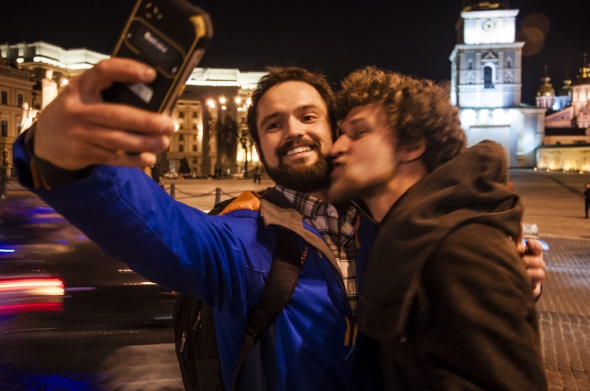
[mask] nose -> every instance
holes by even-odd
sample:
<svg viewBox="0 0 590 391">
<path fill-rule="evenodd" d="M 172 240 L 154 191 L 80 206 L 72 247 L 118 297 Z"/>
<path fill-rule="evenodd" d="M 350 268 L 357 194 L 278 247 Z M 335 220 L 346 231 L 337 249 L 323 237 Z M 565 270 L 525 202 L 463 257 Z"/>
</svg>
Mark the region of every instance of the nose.
<svg viewBox="0 0 590 391">
<path fill-rule="evenodd" d="M 333 144 L 329 154 L 333 157 L 337 157 L 342 155 L 346 153 L 349 147 L 350 141 L 350 139 L 345 134 L 341 134 Z"/>
<path fill-rule="evenodd" d="M 294 139 L 302 137 L 305 133 L 305 129 L 302 123 L 292 116 L 287 122 L 284 133 L 286 139 Z"/>
</svg>

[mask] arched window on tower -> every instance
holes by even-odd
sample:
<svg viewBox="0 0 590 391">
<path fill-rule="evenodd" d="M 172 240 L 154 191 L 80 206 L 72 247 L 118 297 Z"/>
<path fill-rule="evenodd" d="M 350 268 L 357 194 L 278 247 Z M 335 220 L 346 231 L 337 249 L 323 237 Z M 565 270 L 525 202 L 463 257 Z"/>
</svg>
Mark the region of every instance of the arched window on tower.
<svg viewBox="0 0 590 391">
<path fill-rule="evenodd" d="M 494 88 L 493 79 L 493 71 L 491 66 L 485 66 L 483 70 L 484 70 L 484 88 Z"/>
</svg>

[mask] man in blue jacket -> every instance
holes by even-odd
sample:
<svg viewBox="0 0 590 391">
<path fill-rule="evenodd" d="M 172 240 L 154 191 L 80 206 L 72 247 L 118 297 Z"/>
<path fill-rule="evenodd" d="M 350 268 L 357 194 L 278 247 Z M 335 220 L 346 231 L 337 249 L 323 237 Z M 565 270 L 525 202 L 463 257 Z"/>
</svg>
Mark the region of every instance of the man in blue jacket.
<svg viewBox="0 0 590 391">
<path fill-rule="evenodd" d="M 378 367 L 375 354 L 363 355 L 368 344 L 356 335 L 357 288 L 374 230 L 373 222 L 358 217 L 354 206 L 338 208 L 323 202 L 330 169 L 328 156 L 332 143 L 334 97 L 325 78 L 298 68 L 272 68 L 253 95 L 248 122 L 267 172 L 278 184 L 262 199 L 247 193 L 228 206 L 221 216 L 210 216 L 173 200 L 147 176 L 133 167 L 154 165 L 156 152 L 165 150 L 175 126 L 168 117 L 121 105 L 104 103 L 100 93 L 113 82 L 150 83 L 156 75 L 151 68 L 130 60 L 108 59 L 71 81 L 64 91 L 44 110 L 35 126 L 16 141 L 14 155 L 20 180 L 101 246 L 104 252 L 124 262 L 146 278 L 176 291 L 201 298 L 213 308 L 224 382 L 229 389 L 239 352 L 247 317 L 258 301 L 271 264 L 276 229 L 288 229 L 298 234 L 303 263 L 298 284 L 290 302 L 278 316 L 264 338 L 265 346 L 257 346 L 262 355 L 253 354 L 248 366 L 251 370 L 238 388 L 293 390 L 324 388 L 330 390 L 374 388 L 368 369 Z"/>
</svg>

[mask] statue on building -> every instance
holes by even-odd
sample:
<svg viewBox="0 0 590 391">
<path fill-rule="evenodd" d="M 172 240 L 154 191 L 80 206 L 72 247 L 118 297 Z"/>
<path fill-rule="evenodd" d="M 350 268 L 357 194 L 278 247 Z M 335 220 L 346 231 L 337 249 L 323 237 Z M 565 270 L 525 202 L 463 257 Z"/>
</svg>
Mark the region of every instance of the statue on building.
<svg viewBox="0 0 590 391">
<path fill-rule="evenodd" d="M 45 77 L 42 81 L 42 105 L 41 109 L 43 109 L 50 103 L 54 100 L 58 93 L 58 87 L 56 81 L 53 80 L 53 70 L 48 69 L 50 70 L 46 70 Z"/>
<path fill-rule="evenodd" d="M 29 107 L 29 103 L 25 102 L 22 105 L 22 111 L 20 125 L 20 130 L 19 134 L 23 132 L 30 127 L 36 118 L 37 112 L 37 110 L 32 107 Z"/>
</svg>

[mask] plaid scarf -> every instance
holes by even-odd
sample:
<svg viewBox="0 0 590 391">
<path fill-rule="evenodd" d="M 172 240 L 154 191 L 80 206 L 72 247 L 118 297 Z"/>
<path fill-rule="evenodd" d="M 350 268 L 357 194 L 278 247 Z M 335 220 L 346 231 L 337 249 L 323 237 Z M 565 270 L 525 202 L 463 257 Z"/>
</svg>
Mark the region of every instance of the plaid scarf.
<svg viewBox="0 0 590 391">
<path fill-rule="evenodd" d="M 335 257 L 337 261 L 353 316 L 356 316 L 358 297 L 358 290 L 356 278 L 356 241 L 352 240 L 355 236 L 355 225 L 358 221 L 357 216 L 357 208 L 350 203 L 339 211 L 336 207 L 307 194 L 295 191 L 276 185 L 276 189 L 284 195 L 309 224 L 315 227 L 319 232 Z"/>
</svg>

